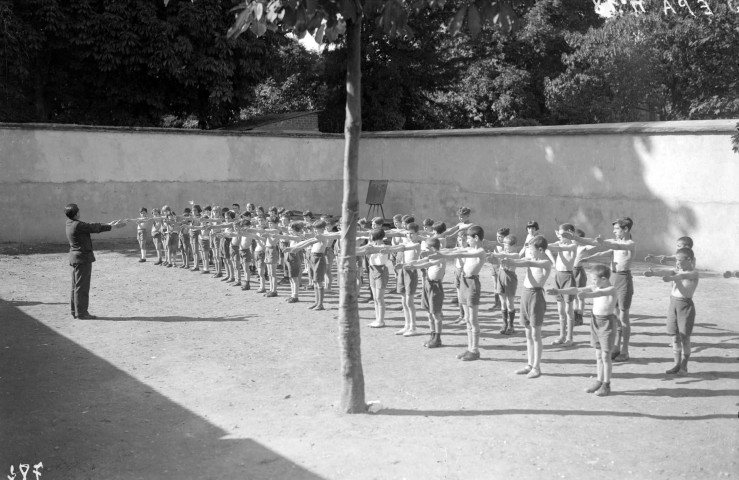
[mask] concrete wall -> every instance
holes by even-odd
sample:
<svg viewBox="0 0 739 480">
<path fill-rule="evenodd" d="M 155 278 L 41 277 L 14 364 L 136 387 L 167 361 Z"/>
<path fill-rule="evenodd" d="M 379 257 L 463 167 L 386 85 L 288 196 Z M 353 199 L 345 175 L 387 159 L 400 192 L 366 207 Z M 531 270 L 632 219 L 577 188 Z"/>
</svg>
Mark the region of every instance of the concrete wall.
<svg viewBox="0 0 739 480">
<path fill-rule="evenodd" d="M 473 218 L 489 232 L 506 224 L 523 238 L 527 220 L 537 219 L 549 239 L 558 224 L 570 220 L 591 235 L 610 235 L 612 218 L 624 215 L 635 220 L 634 234 L 640 253 L 673 251 L 676 237 L 687 234 L 694 238 L 700 267 L 718 270 L 739 270 L 739 251 L 720 248 L 728 240 L 731 246 L 739 236 L 739 157 L 731 151 L 730 138 L 737 120 L 551 127 L 380 133 L 364 134 L 360 149 L 360 201 L 362 205 L 369 179 L 390 180 L 384 206 L 386 217 L 399 212 L 454 221 L 457 206 L 468 205 L 473 211 Z M 64 241 L 62 207 L 69 202 L 79 203 L 84 219 L 102 221 L 136 214 L 139 208 L 170 204 L 179 212 L 190 199 L 203 204 L 257 203 L 340 213 L 343 140 L 340 136 L 298 133 L 197 132 L 156 129 L 126 129 L 0 124 L 0 199 L 11 227 L 0 230 L 1 242 Z M 134 235 L 128 227 L 105 235 Z"/>
</svg>

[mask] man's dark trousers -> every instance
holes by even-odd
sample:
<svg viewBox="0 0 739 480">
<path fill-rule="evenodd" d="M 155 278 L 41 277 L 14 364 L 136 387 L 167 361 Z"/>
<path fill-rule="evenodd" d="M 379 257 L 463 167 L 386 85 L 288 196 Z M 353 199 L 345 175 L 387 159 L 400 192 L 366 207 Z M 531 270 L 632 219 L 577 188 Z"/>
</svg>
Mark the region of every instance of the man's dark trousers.
<svg viewBox="0 0 739 480">
<path fill-rule="evenodd" d="M 88 315 L 89 293 L 91 281 L 92 262 L 72 265 L 72 278 L 71 301 L 71 314 L 78 317 Z"/>
</svg>

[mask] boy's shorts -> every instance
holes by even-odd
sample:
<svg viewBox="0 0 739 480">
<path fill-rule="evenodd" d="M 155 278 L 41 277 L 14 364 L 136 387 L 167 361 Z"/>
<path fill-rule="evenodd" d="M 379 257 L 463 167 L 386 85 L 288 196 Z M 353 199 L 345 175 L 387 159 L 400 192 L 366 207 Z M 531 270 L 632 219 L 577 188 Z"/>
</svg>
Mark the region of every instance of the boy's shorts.
<svg viewBox="0 0 739 480">
<path fill-rule="evenodd" d="M 689 298 L 671 296 L 666 323 L 667 331 L 668 335 L 675 335 L 679 334 L 691 336 L 694 325 L 696 313 L 693 301 Z"/>
<path fill-rule="evenodd" d="M 377 290 L 381 290 L 386 288 L 389 280 L 389 273 L 388 269 L 386 265 L 369 265 L 369 274 L 370 286 Z"/>
<path fill-rule="evenodd" d="M 230 258 L 230 240 L 226 242 L 226 239 L 222 238 L 219 241 L 219 256 L 222 258 Z"/>
<path fill-rule="evenodd" d="M 481 286 L 479 278 L 479 275 L 474 275 L 470 277 L 462 275 L 460 279 L 460 292 L 461 304 L 469 306 L 477 306 L 480 304 L 481 292 Z"/>
<path fill-rule="evenodd" d="M 186 251 L 190 251 L 190 235 L 179 234 L 179 246 L 181 250 Z"/>
<path fill-rule="evenodd" d="M 578 288 L 584 288 L 587 284 L 587 275 L 583 266 L 578 266 L 574 268 L 574 272 L 575 286 Z"/>
<path fill-rule="evenodd" d="M 455 289 L 460 289 L 461 287 L 461 279 L 463 275 L 463 271 L 460 267 L 459 269 L 455 269 L 455 279 L 454 281 Z"/>
<path fill-rule="evenodd" d="M 285 260 L 286 272 L 288 278 L 297 278 L 301 276 L 302 270 L 301 262 L 301 258 L 299 253 L 287 253 L 284 257 Z"/>
<path fill-rule="evenodd" d="M 266 246 L 265 257 L 265 263 L 272 265 L 277 265 L 279 258 L 279 254 L 277 246 Z"/>
<path fill-rule="evenodd" d="M 604 352 L 611 352 L 615 344 L 616 329 L 615 327 L 618 321 L 615 314 L 602 316 L 600 315 L 591 315 L 591 333 L 590 342 L 591 346 Z"/>
<path fill-rule="evenodd" d="M 441 280 L 430 280 L 425 278 L 422 294 L 422 306 L 431 313 L 436 314 L 440 314 L 442 310 L 444 298 L 444 292 Z"/>
<path fill-rule="evenodd" d="M 630 309 L 634 292 L 633 285 L 633 279 L 630 271 L 626 271 L 622 272 L 615 272 L 613 276 L 613 286 L 615 287 L 617 300 L 616 307 L 622 310 L 626 310 Z"/>
<path fill-rule="evenodd" d="M 323 282 L 324 280 L 326 269 L 326 259 L 324 253 L 311 252 L 310 257 L 310 262 L 311 270 L 313 273 L 313 277 L 316 282 Z"/>
<path fill-rule="evenodd" d="M 254 257 L 257 268 L 260 268 L 265 265 L 265 262 L 266 254 L 265 250 L 255 250 L 254 255 Z"/>
<path fill-rule="evenodd" d="M 498 268 L 498 291 L 495 293 L 504 294 L 510 297 L 515 296 L 518 284 L 518 278 L 515 269 Z"/>
<path fill-rule="evenodd" d="M 414 295 L 417 290 L 418 282 L 418 271 L 414 269 L 412 270 L 407 270 L 403 268 L 398 269 L 397 293 L 409 296 Z"/>
<path fill-rule="evenodd" d="M 201 248 L 205 249 L 209 249 L 210 247 L 210 238 L 207 236 L 199 236 L 198 241 Z"/>
<path fill-rule="evenodd" d="M 177 248 L 179 240 L 179 235 L 176 233 L 169 233 L 166 235 L 167 245 L 170 250 L 174 250 Z"/>
<path fill-rule="evenodd" d="M 252 261 L 253 256 L 250 248 L 239 248 L 239 255 L 242 262 L 249 263 Z"/>
<path fill-rule="evenodd" d="M 560 289 L 571 288 L 576 286 L 574 275 L 572 271 L 556 271 L 555 276 L 555 288 Z M 576 295 L 571 295 L 557 294 L 557 301 L 560 302 L 572 303 Z"/>
<path fill-rule="evenodd" d="M 157 250 L 161 250 L 163 247 L 163 243 L 162 236 L 161 232 L 157 232 L 153 234 L 152 233 L 152 238 L 154 246 Z"/>
<path fill-rule="evenodd" d="M 503 294 L 502 288 L 500 284 L 499 274 L 500 268 L 498 265 L 492 265 L 492 271 L 493 289 L 493 293 L 498 294 Z"/>
<path fill-rule="evenodd" d="M 240 257 L 240 249 L 239 245 L 235 245 L 231 244 L 230 247 L 230 252 L 231 258 L 232 260 L 236 261 L 241 258 Z"/>
<path fill-rule="evenodd" d="M 137 233 L 137 239 L 141 250 L 145 250 L 147 247 L 146 236 L 144 230 L 138 230 Z"/>
<path fill-rule="evenodd" d="M 546 302 L 542 288 L 524 288 L 521 296 L 520 305 L 520 316 L 519 321 L 521 325 L 525 327 L 537 326 L 542 326 L 546 309 Z"/>
</svg>

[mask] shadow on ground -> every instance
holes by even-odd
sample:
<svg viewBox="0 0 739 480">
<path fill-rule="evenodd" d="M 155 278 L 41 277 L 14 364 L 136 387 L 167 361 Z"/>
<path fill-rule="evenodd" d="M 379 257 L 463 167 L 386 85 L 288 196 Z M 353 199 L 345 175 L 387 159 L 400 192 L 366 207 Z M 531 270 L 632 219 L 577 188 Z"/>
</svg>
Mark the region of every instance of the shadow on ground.
<svg viewBox="0 0 739 480">
<path fill-rule="evenodd" d="M 7 302 L 0 302 L 0 409 L 2 413 L 2 434 L 0 438 L 0 468 L 7 474 L 10 465 L 31 464 L 43 463 L 42 476 L 47 479 L 106 479 L 265 478 L 316 479 L 320 477 L 250 439 L 221 440 L 228 433 L 166 397 L 72 341 L 60 335 Z"/>
</svg>

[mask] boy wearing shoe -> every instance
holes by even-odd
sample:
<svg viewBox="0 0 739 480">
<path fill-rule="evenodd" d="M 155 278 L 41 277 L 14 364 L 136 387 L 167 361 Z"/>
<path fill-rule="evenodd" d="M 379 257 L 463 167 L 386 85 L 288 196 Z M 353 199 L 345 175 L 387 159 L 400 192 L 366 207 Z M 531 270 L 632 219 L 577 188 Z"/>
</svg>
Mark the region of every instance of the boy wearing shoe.
<svg viewBox="0 0 739 480">
<path fill-rule="evenodd" d="M 583 257 L 582 261 L 588 261 L 599 256 L 612 255 L 611 270 L 613 277 L 613 284 L 617 292 L 618 323 L 614 350 L 611 354 L 617 362 L 624 362 L 629 360 L 630 323 L 630 309 L 634 291 L 631 267 L 635 250 L 635 243 L 632 238 L 633 221 L 627 217 L 620 217 L 612 223 L 615 239 L 604 240 L 599 237 L 594 239 L 581 237 L 565 232 L 564 237 L 574 241 L 578 244 L 596 247 L 588 255 Z"/>
<path fill-rule="evenodd" d="M 467 327 L 468 347 L 466 351 L 456 357 L 464 361 L 472 361 L 479 360 L 479 321 L 478 316 L 481 290 L 479 274 L 485 262 L 487 255 L 482 246 L 484 238 L 484 230 L 475 224 L 466 229 L 466 239 L 468 247 L 449 250 L 442 250 L 427 257 L 431 260 L 446 258 L 464 259 L 463 271 L 460 280 L 460 302 L 462 306 Z"/>
<path fill-rule="evenodd" d="M 556 254 L 555 267 L 555 285 L 557 289 L 568 289 L 576 286 L 574 272 L 574 264 L 578 245 L 571 240 L 563 237 L 565 232 L 571 235 L 575 235 L 575 229 L 572 224 L 564 223 L 555 231 L 558 241 L 549 245 L 548 250 Z M 559 294 L 557 298 L 557 302 L 560 326 L 560 335 L 551 345 L 566 347 L 574 346 L 573 338 L 574 330 L 574 312 L 573 303 L 575 295 Z"/>
<path fill-rule="evenodd" d="M 498 272 L 498 288 L 500 293 L 502 313 L 504 323 L 503 327 L 499 330 L 499 334 L 511 335 L 515 334 L 514 319 L 515 321 L 515 295 L 518 284 L 518 278 L 516 273 L 515 266 L 511 265 L 500 267 L 498 259 L 504 258 L 511 259 L 515 259 L 519 258 L 519 252 L 517 252 L 515 246 L 517 242 L 517 238 L 513 235 L 507 235 L 502 240 L 503 248 L 501 252 L 493 252 L 489 258 L 490 263 L 494 265 Z"/>
<path fill-rule="evenodd" d="M 404 327 L 396 332 L 396 335 L 413 336 L 417 334 L 416 323 L 416 311 L 414 298 L 418 287 L 418 271 L 414 269 L 405 269 L 404 265 L 409 262 L 417 260 L 420 256 L 421 247 L 418 224 L 413 222 L 413 217 L 405 216 L 404 220 L 410 220 L 411 222 L 405 224 L 406 239 L 404 243 L 396 246 L 387 247 L 383 249 L 383 253 L 396 253 L 397 292 L 402 295 L 402 309 L 404 317 Z"/>
<path fill-rule="evenodd" d="M 667 319 L 667 333 L 673 337 L 672 345 L 675 365 L 664 373 L 671 375 L 684 375 L 688 373 L 688 364 L 691 354 L 691 336 L 696 314 L 692 298 L 698 285 L 699 275 L 695 268 L 695 257 L 691 248 L 679 248 L 675 255 L 676 270 L 662 270 L 645 272 L 646 277 L 660 276 L 664 282 L 672 282 L 672 287 Z"/>
<path fill-rule="evenodd" d="M 520 323 L 525 328 L 527 345 L 527 366 L 516 371 L 516 374 L 524 374 L 531 378 L 537 378 L 542 374 L 540 365 L 543 347 L 541 333 L 546 307 L 546 302 L 543 292 L 543 287 L 549 276 L 552 264 L 546 254 L 548 243 L 544 236 L 538 235 L 530 240 L 527 247 L 526 259 L 500 259 L 501 267 L 512 266 L 527 268 L 520 303 Z"/>
<path fill-rule="evenodd" d="M 604 265 L 595 265 L 591 270 L 588 276 L 590 285 L 583 288 L 574 287 L 549 289 L 547 293 L 551 295 L 575 295 L 583 301 L 587 298 L 593 298 L 591 325 L 591 345 L 595 348 L 597 372 L 597 381 L 592 385 L 584 390 L 588 393 L 594 393 L 598 396 L 607 396 L 611 390 L 612 361 L 611 352 L 614 347 L 616 318 L 615 312 L 616 296 L 616 288 L 610 284 L 610 269 Z"/>
<path fill-rule="evenodd" d="M 446 261 L 443 259 L 431 260 L 427 259 L 412 260 L 404 265 L 405 270 L 414 269 L 426 269 L 426 276 L 423 284 L 422 299 L 422 306 L 427 309 L 430 329 L 430 339 L 423 343 L 426 348 L 437 348 L 442 346 L 441 339 L 443 319 L 443 314 L 442 310 L 444 297 L 443 285 L 442 284 L 446 267 Z M 432 255 L 440 250 L 440 240 L 437 238 L 432 238 L 424 241 L 428 255 Z"/>
</svg>

